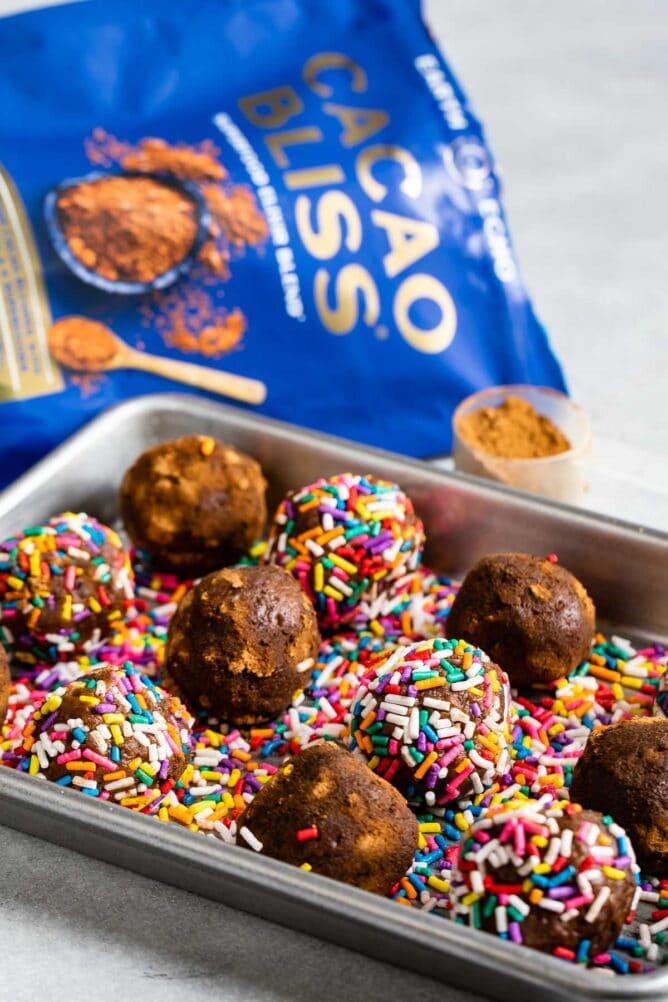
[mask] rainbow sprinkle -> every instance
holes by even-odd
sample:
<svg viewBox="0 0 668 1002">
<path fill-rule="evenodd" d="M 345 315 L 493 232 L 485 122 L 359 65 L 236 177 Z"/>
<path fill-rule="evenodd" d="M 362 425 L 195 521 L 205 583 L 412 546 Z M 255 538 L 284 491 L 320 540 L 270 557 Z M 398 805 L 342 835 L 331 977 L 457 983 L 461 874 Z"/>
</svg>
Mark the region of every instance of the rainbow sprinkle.
<svg viewBox="0 0 668 1002">
<path fill-rule="evenodd" d="M 436 638 L 400 647 L 381 659 L 363 678 L 352 710 L 350 749 L 362 752 L 372 770 L 402 790 L 409 801 L 441 806 L 471 793 L 481 793 L 510 768 L 510 689 L 507 677 L 483 652 L 461 641 Z"/>
<path fill-rule="evenodd" d="M 423 525 L 415 514 L 411 500 L 394 484 L 367 476 L 341 474 L 315 483 L 290 493 L 283 501 L 275 514 L 263 560 L 286 568 L 296 577 L 313 602 L 322 626 L 333 627 L 355 615 L 362 601 L 372 602 L 386 591 L 390 581 L 416 569 L 420 562 L 424 539 Z"/>
<path fill-rule="evenodd" d="M 84 513 L 67 512 L 53 518 L 45 525 L 31 527 L 0 544 L 0 639 L 16 660 L 25 665 L 71 659 L 94 652 L 122 619 L 124 610 L 135 594 L 132 566 L 118 533 Z"/>
<path fill-rule="evenodd" d="M 578 963 L 598 963 L 609 941 L 596 924 L 600 915 L 607 929 L 620 931 L 624 916 L 634 911 L 640 896 L 639 873 L 632 847 L 623 830 L 609 818 L 590 813 L 565 800 L 554 801 L 549 794 L 536 801 L 519 797 L 489 809 L 467 832 L 451 875 L 450 894 L 456 921 L 495 932 L 502 938 L 544 949 L 551 925 L 559 926 L 561 942 L 551 950 L 557 956 Z"/>
</svg>

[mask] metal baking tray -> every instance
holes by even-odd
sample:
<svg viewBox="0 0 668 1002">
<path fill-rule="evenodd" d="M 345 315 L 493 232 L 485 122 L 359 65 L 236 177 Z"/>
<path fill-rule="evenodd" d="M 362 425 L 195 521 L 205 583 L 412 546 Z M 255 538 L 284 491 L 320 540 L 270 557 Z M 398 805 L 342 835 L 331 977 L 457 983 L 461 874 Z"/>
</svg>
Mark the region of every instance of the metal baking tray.
<svg viewBox="0 0 668 1002">
<path fill-rule="evenodd" d="M 459 574 L 485 553 L 502 550 L 522 550 L 537 553 L 559 552 L 560 560 L 586 582 L 601 615 L 620 634 L 668 640 L 668 535 L 593 515 L 382 452 L 251 415 L 247 412 L 190 396 L 169 394 L 144 397 L 121 405 L 101 416 L 47 457 L 0 496 L 0 536 L 66 509 L 85 510 L 110 523 L 118 520 L 117 492 L 124 470 L 148 445 L 189 432 L 213 434 L 256 456 L 270 482 L 270 505 L 289 488 L 345 470 L 379 475 L 399 482 L 413 498 L 426 526 L 428 539 L 427 563 L 445 573 Z M 280 923 L 487 996 L 515 1002 L 563 1002 L 577 1000 L 656 1000 L 668 998 L 668 970 L 621 978 L 590 971 L 419 911 L 400 908 L 389 900 L 183 830 L 0 767 L 0 823 Z"/>
</svg>

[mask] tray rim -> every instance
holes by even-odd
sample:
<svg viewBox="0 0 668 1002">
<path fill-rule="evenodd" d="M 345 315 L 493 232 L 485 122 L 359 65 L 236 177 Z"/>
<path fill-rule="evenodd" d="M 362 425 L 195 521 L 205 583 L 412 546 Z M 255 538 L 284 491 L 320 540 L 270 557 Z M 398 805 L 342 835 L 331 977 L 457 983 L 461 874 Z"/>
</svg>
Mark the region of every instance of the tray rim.
<svg viewBox="0 0 668 1002">
<path fill-rule="evenodd" d="M 485 480 L 456 470 L 444 470 L 434 466 L 430 459 L 419 459 L 258 414 L 241 407 L 183 393 L 167 392 L 148 394 L 116 403 L 94 417 L 34 464 L 0 492 L 0 519 L 8 501 L 13 495 L 28 492 L 33 480 L 38 480 L 43 471 L 56 464 L 60 458 L 78 444 L 121 417 L 130 416 L 147 411 L 170 410 L 176 405 L 187 405 L 191 410 L 206 412 L 212 408 L 237 419 L 241 416 L 243 420 L 260 429 L 266 428 L 296 439 L 306 439 L 326 446 L 342 448 L 348 451 L 367 454 L 379 461 L 385 460 L 407 466 L 422 474 L 443 481 L 462 484 L 477 494 L 504 497 L 507 501 L 521 506 L 542 508 L 558 512 L 574 521 L 601 525 L 668 546 L 668 532 L 619 518 L 539 496 L 507 485 Z"/>
<path fill-rule="evenodd" d="M 406 908 L 399 914 L 394 902 L 315 874 L 306 874 L 285 864 L 215 840 L 191 840 L 191 833 L 173 825 L 156 828 L 155 819 L 144 817 L 112 804 L 102 804 L 8 768 L 0 767 L 0 805 L 10 809 L 1 811 L 0 823 L 34 834 L 28 822 L 20 821 L 25 812 L 81 825 L 84 819 L 98 839 L 119 837 L 140 846 L 147 823 L 154 826 L 145 833 L 154 848 L 159 843 L 161 856 L 176 863 L 194 855 L 188 866 L 218 873 L 219 877 L 242 879 L 242 885 L 260 892 L 280 894 L 285 902 L 300 899 L 317 911 L 323 911 L 332 922 L 346 917 L 342 907 L 354 904 L 354 925 L 377 931 L 389 925 L 397 939 L 406 945 L 426 947 L 449 963 L 466 962 L 490 974 L 511 970 L 512 979 L 523 986 L 556 991 L 575 1000 L 668 998 L 668 968 L 615 979 L 597 970 L 583 970 L 544 953 L 540 958 L 541 981 L 536 984 L 537 952 L 473 929 Z M 593 528 L 600 525 L 668 548 L 668 533 L 586 511 L 457 472 L 434 468 L 430 463 L 296 426 L 211 400 L 178 393 L 161 393 L 130 399 L 107 409 L 64 441 L 0 493 L 0 516 L 47 482 L 63 457 L 91 439 L 102 438 L 106 426 L 150 415 L 185 410 L 195 417 L 221 416 L 291 440 L 350 452 L 352 456 L 368 456 L 380 464 L 386 460 L 433 482 L 461 484 L 480 496 L 501 496 L 527 511 L 546 508 Z M 86 849 L 51 836 L 48 829 L 36 836 L 86 854 Z M 335 935 L 315 936 L 342 944 L 367 955 L 376 955 Z M 396 962 L 429 977 L 429 972 L 401 958 Z M 181 887 L 185 884 L 150 872 L 149 876 Z M 259 907 L 244 908 L 243 903 L 231 906 L 263 916 Z M 226 900 L 214 888 L 205 896 Z M 112 863 L 110 859 L 93 851 L 87 855 Z M 470 954 L 472 944 L 480 947 L 472 960 Z M 283 925 L 301 929 L 287 918 Z M 452 980 L 436 973 L 440 981 Z M 39 791 L 39 805 L 32 802 Z M 134 872 L 147 873 L 140 866 Z M 387 953 L 377 958 L 387 961 Z M 258 886 L 261 875 L 267 879 Z"/>
</svg>

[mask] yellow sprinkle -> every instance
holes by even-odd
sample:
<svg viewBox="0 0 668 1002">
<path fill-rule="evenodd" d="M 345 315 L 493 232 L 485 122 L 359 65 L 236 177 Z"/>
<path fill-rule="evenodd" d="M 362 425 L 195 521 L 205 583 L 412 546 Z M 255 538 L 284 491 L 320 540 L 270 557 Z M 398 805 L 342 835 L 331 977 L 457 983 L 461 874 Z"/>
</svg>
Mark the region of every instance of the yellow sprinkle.
<svg viewBox="0 0 668 1002">
<path fill-rule="evenodd" d="M 602 869 L 605 876 L 611 879 L 617 880 L 621 880 L 625 879 L 626 874 L 624 870 L 610 865 L 604 865 Z"/>
<path fill-rule="evenodd" d="M 448 893 L 450 885 L 448 881 L 442 879 L 434 875 L 430 875 L 426 881 L 429 886 L 442 893 Z"/>
<path fill-rule="evenodd" d="M 324 569 L 322 563 L 316 563 L 314 566 L 314 587 L 317 592 L 323 591 L 324 586 Z"/>
<path fill-rule="evenodd" d="M 441 676 L 434 678 L 420 680 L 414 683 L 413 683 L 418 690 L 422 690 L 435 688 L 445 686 L 446 682 L 445 678 Z"/>
<path fill-rule="evenodd" d="M 348 573 L 353 575 L 357 573 L 357 567 L 352 563 L 334 552 L 334 553 L 327 554 L 332 563 Z"/>
<path fill-rule="evenodd" d="M 322 589 L 324 594 L 329 597 L 336 601 L 340 601 L 343 599 L 343 595 L 328 584 Z"/>
<path fill-rule="evenodd" d="M 482 894 L 473 892 L 465 896 L 461 900 L 463 905 L 468 906 L 476 902 L 482 898 Z"/>
<path fill-rule="evenodd" d="M 384 632 L 382 625 L 378 622 L 377 618 L 369 622 L 369 626 L 372 632 L 377 636 L 382 636 Z"/>
<path fill-rule="evenodd" d="M 37 775 L 39 771 L 39 760 L 37 755 L 33 754 L 30 759 L 29 772 L 30 775 Z"/>
<path fill-rule="evenodd" d="M 457 812 L 454 817 L 455 827 L 456 825 L 457 829 L 463 832 L 469 829 L 469 824 L 464 816 L 462 812 Z"/>
<path fill-rule="evenodd" d="M 635 678 L 627 676 L 622 676 L 621 682 L 625 687 L 640 690 L 644 684 L 644 680 L 639 678 Z"/>
<path fill-rule="evenodd" d="M 419 828 L 420 832 L 427 834 L 440 834 L 441 828 L 440 824 L 436 822 L 424 822 L 419 824 Z"/>
<path fill-rule="evenodd" d="M 207 436 L 201 439 L 200 444 L 200 451 L 203 456 L 208 457 L 214 452 L 215 448 L 215 439 L 211 437 Z"/>
<path fill-rule="evenodd" d="M 92 611 L 99 613 L 102 611 L 102 607 L 98 600 L 91 596 L 88 601 L 89 606 Z"/>
<path fill-rule="evenodd" d="M 301 869 L 308 872 L 312 871 L 312 867 L 310 863 L 306 862 L 305 862 L 300 865 L 300 869 Z"/>
<path fill-rule="evenodd" d="M 292 763 L 288 763 L 283 769 L 283 774 L 287 776 L 291 775 L 294 770 L 294 766 Z"/>
<path fill-rule="evenodd" d="M 83 695 L 79 695 L 79 701 L 85 704 L 93 706 L 97 706 L 100 701 L 98 697 L 89 695 L 85 695 L 81 694 Z M 118 715 L 121 716 L 121 720 L 123 719 L 122 715 Z"/>
<path fill-rule="evenodd" d="M 110 729 L 115 746 L 120 746 L 124 744 L 124 738 L 120 727 L 117 723 L 113 723 L 110 725 Z"/>
<path fill-rule="evenodd" d="M 125 717 L 120 713 L 106 713 L 102 715 L 103 722 L 110 725 L 110 729 L 112 724 L 123 724 Z"/>
</svg>

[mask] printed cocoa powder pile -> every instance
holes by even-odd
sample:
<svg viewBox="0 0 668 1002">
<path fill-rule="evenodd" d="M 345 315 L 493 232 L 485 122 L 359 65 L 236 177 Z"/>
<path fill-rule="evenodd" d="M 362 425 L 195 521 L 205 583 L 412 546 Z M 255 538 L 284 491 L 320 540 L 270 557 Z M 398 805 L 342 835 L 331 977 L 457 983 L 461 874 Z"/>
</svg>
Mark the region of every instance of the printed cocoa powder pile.
<svg viewBox="0 0 668 1002">
<path fill-rule="evenodd" d="M 570 442 L 557 426 L 547 417 L 538 413 L 531 403 L 517 396 L 510 396 L 498 407 L 484 407 L 471 412 L 460 418 L 457 424 L 458 435 L 473 449 L 499 458 L 512 459 L 542 458 L 559 454 L 571 448 Z"/>
<path fill-rule="evenodd" d="M 62 365 L 77 372 L 94 373 L 106 368 L 118 353 L 119 344 L 113 332 L 103 324 L 82 316 L 69 316 L 58 319 L 50 328 L 47 335 L 49 349 L 54 358 Z"/>
<path fill-rule="evenodd" d="M 194 243 L 198 228 L 194 201 L 181 192 L 152 178 L 112 176 L 75 185 L 61 193 L 56 204 L 59 222 L 70 250 L 83 265 L 110 281 L 150 282 L 182 261 Z"/>
<path fill-rule="evenodd" d="M 133 145 L 97 127 L 85 141 L 85 151 L 91 163 L 101 167 L 119 167 L 141 172 L 164 172 L 196 184 L 208 208 L 210 217 L 208 237 L 197 252 L 197 266 L 190 271 L 188 279 L 169 289 L 154 293 L 140 305 L 141 325 L 158 331 L 168 347 L 213 358 L 238 348 L 246 330 L 246 319 L 240 310 L 222 308 L 217 301 L 222 292 L 216 284 L 231 278 L 231 263 L 248 247 L 261 248 L 270 233 L 267 222 L 252 191 L 246 184 L 231 184 L 227 170 L 220 160 L 220 151 L 209 138 L 195 144 L 169 143 L 163 139 L 152 137 L 142 139 Z"/>
</svg>

